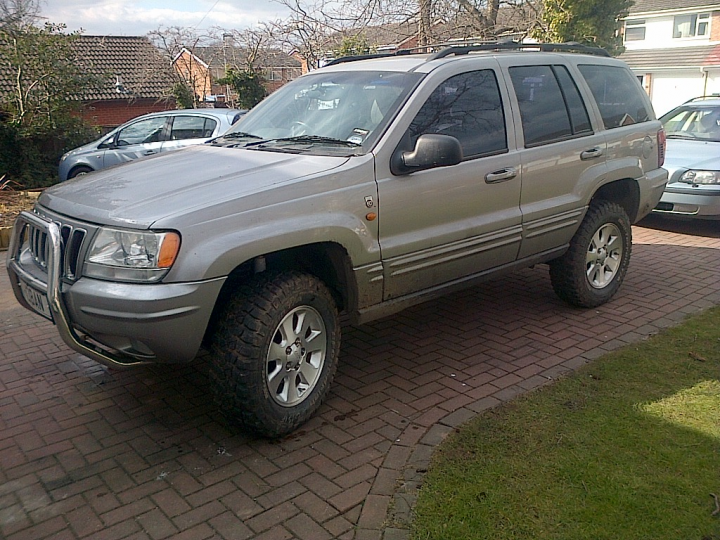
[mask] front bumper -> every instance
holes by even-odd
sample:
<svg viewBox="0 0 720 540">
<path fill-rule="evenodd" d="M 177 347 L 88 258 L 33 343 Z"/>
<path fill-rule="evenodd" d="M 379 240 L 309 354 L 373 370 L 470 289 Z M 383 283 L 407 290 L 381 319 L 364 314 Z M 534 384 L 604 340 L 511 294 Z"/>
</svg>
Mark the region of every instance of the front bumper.
<svg viewBox="0 0 720 540">
<path fill-rule="evenodd" d="M 676 188 L 669 184 L 662 196 L 658 204 L 654 209 L 652 213 L 706 219 L 720 219 L 720 186 L 712 188 L 698 187 L 694 188 L 688 185 L 686 187 Z"/>
<path fill-rule="evenodd" d="M 74 350 L 103 364 L 114 367 L 125 367 L 154 362 L 172 363 L 187 362 L 195 357 L 199 349 L 217 297 L 224 282 L 224 278 L 188 283 L 154 284 L 135 284 L 111 282 L 81 277 L 72 283 L 62 278 L 63 261 L 62 240 L 59 225 L 50 220 L 24 211 L 16 223 L 9 247 L 7 268 L 15 296 L 23 306 L 53 320 L 63 341 Z M 38 266 L 29 250 L 23 247 L 22 238 L 27 226 L 44 231 L 46 235 L 43 269 Z"/>
</svg>

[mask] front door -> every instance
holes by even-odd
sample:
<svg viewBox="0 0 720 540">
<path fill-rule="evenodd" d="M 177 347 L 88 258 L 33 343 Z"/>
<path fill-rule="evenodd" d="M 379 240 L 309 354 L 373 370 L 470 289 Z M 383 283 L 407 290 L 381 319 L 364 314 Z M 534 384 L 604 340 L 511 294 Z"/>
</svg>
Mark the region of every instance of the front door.
<svg viewBox="0 0 720 540">
<path fill-rule="evenodd" d="M 105 150 L 103 164 L 105 168 L 114 165 L 158 153 L 162 150 L 163 142 L 165 138 L 165 128 L 168 118 L 163 116 L 140 120 L 131 124 L 117 132 L 110 147 Z"/>
<path fill-rule="evenodd" d="M 464 159 L 459 165 L 432 169 L 403 176 L 393 176 L 385 159 L 378 161 L 379 229 L 385 281 L 384 296 L 388 300 L 474 275 L 515 260 L 521 240 L 520 190 L 521 184 L 519 158 L 508 143 L 508 129 L 503 104 L 507 98 L 493 69 L 482 69 L 449 76 L 433 90 L 408 127 L 401 146 L 411 151 L 419 135 L 434 133 L 455 136 L 461 143 Z"/>
</svg>

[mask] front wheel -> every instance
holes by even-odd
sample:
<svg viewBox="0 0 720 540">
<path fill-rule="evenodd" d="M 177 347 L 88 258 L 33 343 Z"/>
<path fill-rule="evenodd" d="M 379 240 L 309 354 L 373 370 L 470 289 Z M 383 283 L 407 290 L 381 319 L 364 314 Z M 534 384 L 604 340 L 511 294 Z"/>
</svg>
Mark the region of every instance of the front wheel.
<svg viewBox="0 0 720 540">
<path fill-rule="evenodd" d="M 632 243 L 631 236 L 631 226 L 628 216 L 619 204 L 607 201 L 592 202 L 584 219 L 575 235 L 572 239 L 568 251 L 561 257 L 550 263 L 550 274 L 552 286 L 559 297 L 572 305 L 583 307 L 596 307 L 610 300 L 619 288 L 626 274 L 630 259 Z"/>
<path fill-rule="evenodd" d="M 325 285 L 315 276 L 294 272 L 259 277 L 239 288 L 220 316 L 218 327 L 213 337 L 211 374 L 218 403 L 225 414 L 245 427 L 263 436 L 276 437 L 289 433 L 308 420 L 321 404 L 329 389 L 336 370 L 340 339 L 339 319 L 334 299 Z"/>
</svg>

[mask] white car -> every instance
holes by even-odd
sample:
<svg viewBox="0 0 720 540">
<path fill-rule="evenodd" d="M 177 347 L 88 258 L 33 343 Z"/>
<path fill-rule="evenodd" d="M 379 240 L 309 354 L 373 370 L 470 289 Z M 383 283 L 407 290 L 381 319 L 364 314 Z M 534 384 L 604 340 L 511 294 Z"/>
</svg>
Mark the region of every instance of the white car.
<svg viewBox="0 0 720 540">
<path fill-rule="evenodd" d="M 62 156 L 59 167 L 59 176 L 61 181 L 142 157 L 201 143 L 225 133 L 247 111 L 235 109 L 185 109 L 165 111 L 143 115 L 129 121 L 97 140 L 70 151 Z"/>
<path fill-rule="evenodd" d="M 720 219 L 720 95 L 693 99 L 663 115 L 660 119 L 664 126 L 667 138 L 667 147 L 664 167 L 669 171 L 669 180 L 662 197 L 653 213 L 702 219 Z"/>
</svg>

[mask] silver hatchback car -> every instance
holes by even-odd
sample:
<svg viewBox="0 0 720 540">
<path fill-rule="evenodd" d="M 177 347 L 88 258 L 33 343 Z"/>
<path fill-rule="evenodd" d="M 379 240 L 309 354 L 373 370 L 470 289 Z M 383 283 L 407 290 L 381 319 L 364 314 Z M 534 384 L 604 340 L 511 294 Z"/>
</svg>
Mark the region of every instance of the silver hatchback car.
<svg viewBox="0 0 720 540">
<path fill-rule="evenodd" d="M 59 176 L 61 181 L 142 157 L 201 143 L 226 132 L 247 111 L 235 109 L 184 109 L 152 113 L 140 116 L 125 123 L 99 139 L 70 151 L 62 156 L 59 167 Z"/>
<path fill-rule="evenodd" d="M 700 219 L 720 219 L 720 95 L 693 99 L 677 107 L 660 118 L 664 126 L 668 140 L 664 167 L 669 171 L 669 180 L 662 197 L 653 213 Z"/>
</svg>

